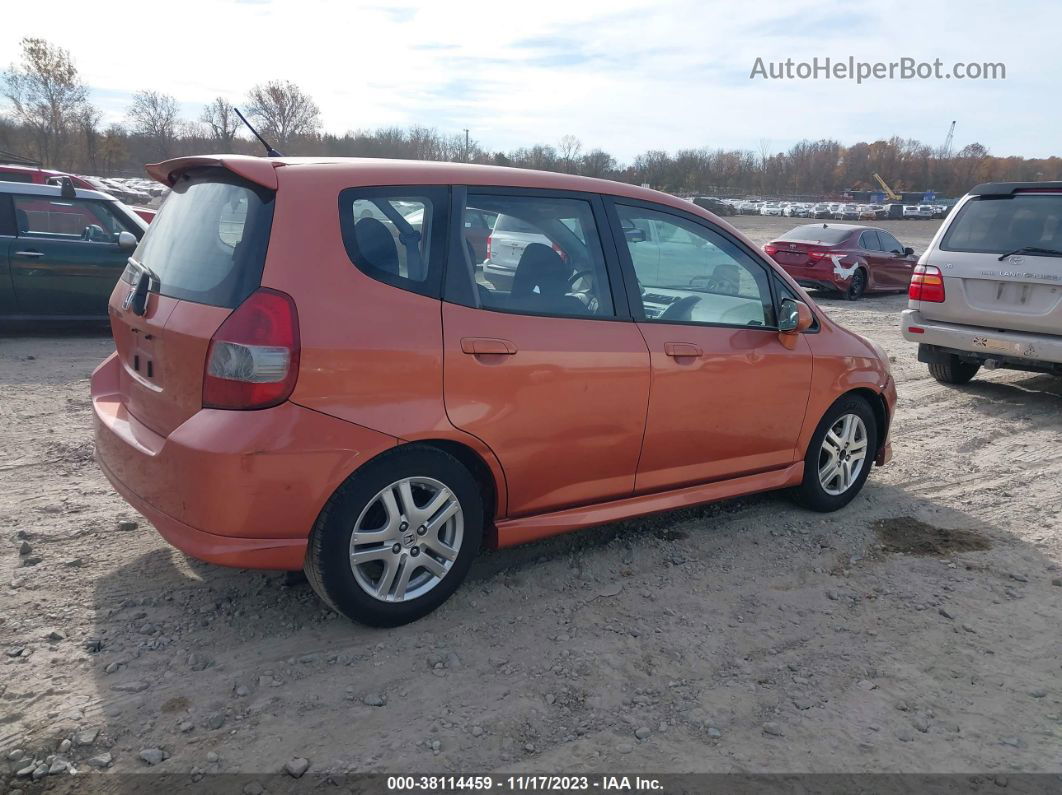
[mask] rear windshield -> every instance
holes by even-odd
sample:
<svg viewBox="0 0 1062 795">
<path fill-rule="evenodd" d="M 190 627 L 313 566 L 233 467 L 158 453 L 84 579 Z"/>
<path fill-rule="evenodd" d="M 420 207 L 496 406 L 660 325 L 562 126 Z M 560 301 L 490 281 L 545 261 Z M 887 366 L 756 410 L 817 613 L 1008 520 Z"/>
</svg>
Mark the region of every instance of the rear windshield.
<svg viewBox="0 0 1062 795">
<path fill-rule="evenodd" d="M 839 243 L 848 237 L 852 233 L 852 228 L 825 227 L 820 224 L 815 225 L 805 225 L 796 227 L 778 239 L 785 241 L 817 243 L 831 245 Z"/>
<path fill-rule="evenodd" d="M 200 169 L 183 172 L 131 258 L 146 267 L 159 280 L 159 292 L 167 297 L 223 307 L 236 307 L 260 285 L 273 214 L 274 192 L 244 181 L 224 169 Z"/>
<path fill-rule="evenodd" d="M 962 207 L 950 225 L 940 245 L 943 250 L 963 252 L 977 252 L 1001 254 L 1027 247 L 1036 247 L 1062 251 L 1062 194 L 1019 194 L 1001 197 L 985 196 L 973 198 Z"/>
</svg>

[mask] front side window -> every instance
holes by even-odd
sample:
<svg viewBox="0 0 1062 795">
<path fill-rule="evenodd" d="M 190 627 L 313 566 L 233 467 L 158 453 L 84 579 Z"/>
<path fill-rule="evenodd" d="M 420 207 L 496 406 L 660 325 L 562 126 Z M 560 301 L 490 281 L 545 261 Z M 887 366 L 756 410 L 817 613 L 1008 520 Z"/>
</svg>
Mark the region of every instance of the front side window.
<svg viewBox="0 0 1062 795">
<path fill-rule="evenodd" d="M 17 195 L 13 197 L 17 230 L 19 237 L 65 240 L 80 240 L 96 243 L 116 243 L 120 231 L 140 232 L 122 218 L 104 201 L 81 199 L 64 199 L 56 197 L 31 195 Z"/>
<path fill-rule="evenodd" d="M 894 236 L 883 230 L 876 230 L 881 243 L 882 250 L 894 253 L 903 254 L 904 248 Z"/>
<path fill-rule="evenodd" d="M 436 187 L 397 186 L 385 188 L 354 188 L 343 191 L 340 196 L 340 219 L 344 244 L 351 261 L 366 274 L 383 282 L 422 294 L 436 294 L 440 270 L 439 261 L 443 255 L 448 199 L 448 189 Z"/>
<path fill-rule="evenodd" d="M 733 326 L 773 327 L 776 321 L 767 270 L 730 239 L 702 225 L 674 215 L 636 207 L 616 205 L 639 289 L 645 320 L 656 322 L 686 322 Z"/>
<path fill-rule="evenodd" d="M 476 192 L 469 190 L 462 225 L 466 235 L 462 245 L 463 261 L 451 265 L 471 284 L 471 303 L 479 308 L 524 314 L 595 318 L 614 317 L 614 310 L 604 257 L 591 204 L 585 200 L 554 197 L 509 196 Z M 492 224 L 485 242 L 485 257 L 481 262 L 476 254 L 478 242 L 473 232 L 476 217 L 491 219 Z"/>
</svg>

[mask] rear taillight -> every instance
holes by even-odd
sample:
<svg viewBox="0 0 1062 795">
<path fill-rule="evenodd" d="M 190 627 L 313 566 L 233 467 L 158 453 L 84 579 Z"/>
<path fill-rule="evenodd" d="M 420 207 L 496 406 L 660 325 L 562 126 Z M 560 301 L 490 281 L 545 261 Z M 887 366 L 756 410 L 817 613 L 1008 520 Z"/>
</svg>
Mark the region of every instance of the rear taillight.
<svg viewBox="0 0 1062 795">
<path fill-rule="evenodd" d="M 909 288 L 909 299 L 914 300 L 939 303 L 945 301 L 945 290 L 942 274 L 938 267 L 925 265 L 917 265 L 913 271 Z"/>
<path fill-rule="evenodd" d="M 773 257 L 778 250 L 776 245 L 770 244 L 764 244 L 763 249 L 764 253 L 768 255 Z"/>
<path fill-rule="evenodd" d="M 821 259 L 829 257 L 832 253 L 828 250 L 808 250 L 807 253 L 808 257 L 812 259 Z"/>
<path fill-rule="evenodd" d="M 492 236 L 488 236 L 486 240 L 486 259 L 491 259 L 492 247 Z"/>
<path fill-rule="evenodd" d="M 205 408 L 244 410 L 265 408 L 279 404 L 289 397 L 295 385 L 299 369 L 300 341 L 297 310 L 291 297 L 282 292 L 261 288 L 251 295 L 225 320 L 212 337 L 206 357 L 202 401 Z"/>
<path fill-rule="evenodd" d="M 569 262 L 569 257 L 567 253 L 556 243 L 551 243 L 551 247 L 555 253 L 557 253 L 563 263 L 568 264 Z"/>
</svg>

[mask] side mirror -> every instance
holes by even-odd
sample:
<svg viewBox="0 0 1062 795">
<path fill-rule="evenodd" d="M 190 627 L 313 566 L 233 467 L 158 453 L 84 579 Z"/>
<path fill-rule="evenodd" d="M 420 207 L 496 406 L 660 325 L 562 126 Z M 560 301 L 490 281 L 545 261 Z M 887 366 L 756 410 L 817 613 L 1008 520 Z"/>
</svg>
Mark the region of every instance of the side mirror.
<svg viewBox="0 0 1062 795">
<path fill-rule="evenodd" d="M 138 242 L 135 236 L 131 232 L 123 230 L 118 235 L 117 242 L 120 249 L 126 251 L 132 251 L 137 247 Z"/>
<path fill-rule="evenodd" d="M 800 334 L 810 328 L 814 321 L 814 316 L 809 307 L 801 301 L 787 298 L 780 303 L 780 313 L 778 328 L 780 333 L 790 335 Z"/>
<path fill-rule="evenodd" d="M 906 256 L 911 256 L 915 253 L 913 248 L 911 247 L 905 247 L 902 253 Z"/>
<path fill-rule="evenodd" d="M 644 242 L 646 239 L 646 235 L 645 231 L 639 228 L 631 228 L 623 230 L 627 241 L 632 243 L 637 242 Z"/>
</svg>

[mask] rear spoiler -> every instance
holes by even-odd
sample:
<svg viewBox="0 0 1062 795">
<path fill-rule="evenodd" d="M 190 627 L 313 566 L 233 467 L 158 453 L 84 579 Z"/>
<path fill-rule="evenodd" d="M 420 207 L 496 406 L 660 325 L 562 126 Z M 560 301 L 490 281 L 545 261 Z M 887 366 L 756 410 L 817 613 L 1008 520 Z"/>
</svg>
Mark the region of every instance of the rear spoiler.
<svg viewBox="0 0 1062 795">
<path fill-rule="evenodd" d="M 221 167 L 253 183 L 271 190 L 276 190 L 278 186 L 275 168 L 284 163 L 260 157 L 241 155 L 207 155 L 180 157 L 145 166 L 147 173 L 155 180 L 170 187 L 174 185 L 179 174 L 187 169 L 201 167 Z"/>
<path fill-rule="evenodd" d="M 1040 182 L 999 182 L 979 184 L 969 191 L 969 195 L 1012 195 L 1018 192 L 1041 191 L 1047 191 L 1051 192 L 1058 191 L 1062 192 L 1062 181 L 1042 181 Z"/>
</svg>

